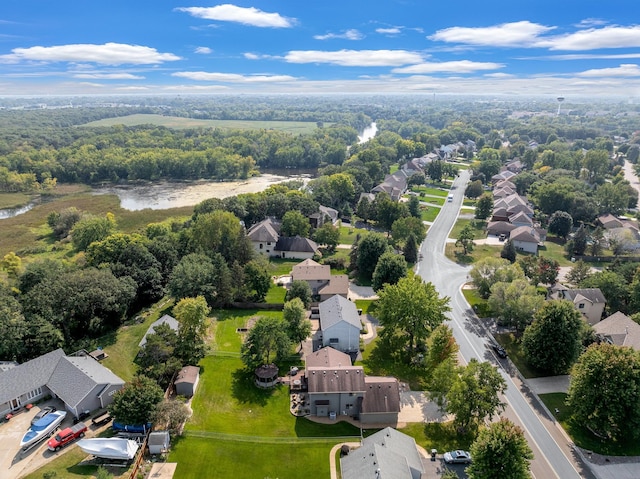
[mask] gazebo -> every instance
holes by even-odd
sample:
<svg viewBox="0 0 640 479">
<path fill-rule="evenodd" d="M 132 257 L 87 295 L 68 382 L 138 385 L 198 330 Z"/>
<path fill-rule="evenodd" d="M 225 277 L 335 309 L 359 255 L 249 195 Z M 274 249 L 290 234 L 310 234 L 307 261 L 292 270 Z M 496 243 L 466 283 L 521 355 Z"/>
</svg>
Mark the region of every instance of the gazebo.
<svg viewBox="0 0 640 479">
<path fill-rule="evenodd" d="M 259 366 L 255 371 L 255 382 L 258 387 L 265 388 L 273 387 L 278 383 L 279 379 L 278 372 L 279 374 L 278 367 L 274 364 L 273 364 Z"/>
</svg>

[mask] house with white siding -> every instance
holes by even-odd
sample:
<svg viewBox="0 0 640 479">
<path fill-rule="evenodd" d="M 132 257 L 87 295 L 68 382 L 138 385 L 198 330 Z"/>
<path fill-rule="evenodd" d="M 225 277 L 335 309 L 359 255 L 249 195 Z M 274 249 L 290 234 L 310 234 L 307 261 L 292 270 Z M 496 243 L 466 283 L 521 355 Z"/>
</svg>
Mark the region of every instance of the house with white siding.
<svg viewBox="0 0 640 479">
<path fill-rule="evenodd" d="M 346 353 L 356 353 L 359 349 L 359 345 L 360 331 L 362 327 L 361 321 L 355 304 L 347 299 L 339 295 L 335 295 L 319 304 L 320 326 L 322 337 L 322 345 L 331 347 Z"/>
</svg>

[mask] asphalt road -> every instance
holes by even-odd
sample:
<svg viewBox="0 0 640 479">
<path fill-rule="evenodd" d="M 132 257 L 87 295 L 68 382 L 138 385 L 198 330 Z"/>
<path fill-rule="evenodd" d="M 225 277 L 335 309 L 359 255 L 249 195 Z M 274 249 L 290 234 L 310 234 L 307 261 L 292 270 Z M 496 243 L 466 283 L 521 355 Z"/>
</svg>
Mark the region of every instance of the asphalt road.
<svg viewBox="0 0 640 479">
<path fill-rule="evenodd" d="M 465 361 L 475 358 L 481 361 L 490 361 L 497 365 L 502 365 L 487 346 L 490 342 L 489 336 L 473 313 L 461 292 L 461 286 L 467 281 L 470 268 L 461 266 L 447 259 L 444 254 L 445 242 L 456 220 L 464 195 L 465 186 L 469 178 L 468 171 L 461 171 L 460 176 L 454 181 L 453 202 L 446 202 L 436 220 L 429 230 L 427 236 L 420 249 L 423 259 L 417 264 L 417 272 L 425 281 L 432 282 L 441 295 L 451 297 L 450 305 L 452 310 L 448 315 L 450 319 L 449 324 L 459 345 L 461 354 Z M 498 367 L 507 384 L 507 390 L 504 397 L 507 407 L 502 415 L 510 419 L 522 427 L 535 456 L 531 466 L 531 471 L 535 479 L 578 479 L 582 477 L 591 477 L 590 471 L 579 462 L 570 460 L 565 453 L 570 454 L 571 449 L 561 432 L 552 430 L 555 426 L 546 418 L 538 415 L 543 411 L 535 407 L 535 399 L 525 396 L 527 392 L 516 376 L 509 375 L 503 367 Z"/>
</svg>

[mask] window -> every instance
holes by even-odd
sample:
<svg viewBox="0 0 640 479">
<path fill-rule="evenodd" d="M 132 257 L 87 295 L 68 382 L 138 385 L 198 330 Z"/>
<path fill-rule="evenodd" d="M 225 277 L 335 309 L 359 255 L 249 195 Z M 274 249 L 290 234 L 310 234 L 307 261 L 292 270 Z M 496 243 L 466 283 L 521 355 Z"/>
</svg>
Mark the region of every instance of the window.
<svg viewBox="0 0 640 479">
<path fill-rule="evenodd" d="M 37 388 L 37 389 L 31 391 L 27 393 L 27 399 L 30 400 L 39 396 L 42 394 L 42 390 L 41 388 Z"/>
<path fill-rule="evenodd" d="M 259 249 L 263 249 L 263 246 L 265 246 L 261 243 L 260 242 Z"/>
<path fill-rule="evenodd" d="M 584 303 L 580 303 L 578 306 L 579 309 L 583 309 L 585 308 L 585 304 Z"/>
<path fill-rule="evenodd" d="M 267 246 L 270 246 L 271 244 L 271 242 L 267 242 Z"/>
<path fill-rule="evenodd" d="M 339 343 L 339 338 L 330 338 L 330 342 L 331 344 L 335 344 Z"/>
</svg>

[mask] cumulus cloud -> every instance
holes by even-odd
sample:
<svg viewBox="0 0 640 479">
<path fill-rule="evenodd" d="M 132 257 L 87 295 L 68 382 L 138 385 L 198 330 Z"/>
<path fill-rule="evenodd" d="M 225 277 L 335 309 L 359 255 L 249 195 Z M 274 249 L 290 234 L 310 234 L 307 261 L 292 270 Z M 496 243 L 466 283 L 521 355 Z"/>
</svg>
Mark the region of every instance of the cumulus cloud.
<svg viewBox="0 0 640 479">
<path fill-rule="evenodd" d="M 607 24 L 608 22 L 604 20 L 595 18 L 588 18 L 580 21 L 576 26 L 576 27 L 581 28 L 590 28 L 595 26 L 599 26 Z"/>
<path fill-rule="evenodd" d="M 377 28 L 375 31 L 380 34 L 389 36 L 393 36 L 397 35 L 401 33 L 401 29 L 397 27 L 392 27 L 388 28 Z"/>
<path fill-rule="evenodd" d="M 47 47 L 43 46 L 37 46 L 26 48 L 14 48 L 10 54 L 0 56 L 0 62 L 14 63 L 28 61 L 55 62 L 86 62 L 110 65 L 133 64 L 158 64 L 163 62 L 180 60 L 180 57 L 171 53 L 160 53 L 154 48 L 136 45 L 113 43 L 100 44 L 71 44 Z"/>
<path fill-rule="evenodd" d="M 556 36 L 539 41 L 536 46 L 545 47 L 551 50 L 559 50 L 578 51 L 593 50 L 609 48 L 635 48 L 640 47 L 640 25 L 632 26 L 607 26 L 599 29 L 593 28 L 588 29 L 569 34 Z"/>
<path fill-rule="evenodd" d="M 211 48 L 207 47 L 197 47 L 194 51 L 194 53 L 199 54 L 210 54 L 214 51 Z"/>
<path fill-rule="evenodd" d="M 284 60 L 289 63 L 303 64 L 310 63 L 324 63 L 345 66 L 352 66 L 375 67 L 398 66 L 423 62 L 423 58 L 420 54 L 403 50 L 343 50 L 337 51 L 316 51 L 312 50 L 304 51 L 290 51 L 285 55 Z"/>
<path fill-rule="evenodd" d="M 356 29 L 350 29 L 340 33 L 330 33 L 323 35 L 315 35 L 313 38 L 317 40 L 340 39 L 353 40 L 360 40 L 364 38 L 364 36 L 361 32 Z"/>
<path fill-rule="evenodd" d="M 131 74 L 129 73 L 77 73 L 72 75 L 74 78 L 83 79 L 101 79 L 112 80 L 140 80 L 146 77 Z"/>
<path fill-rule="evenodd" d="M 224 4 L 211 7 L 185 7 L 177 8 L 176 10 L 188 13 L 195 17 L 210 20 L 233 22 L 256 27 L 277 28 L 288 28 L 293 26 L 295 19 L 286 18 L 277 13 L 271 13 L 265 12 L 254 7 L 241 7 L 230 4 Z"/>
<path fill-rule="evenodd" d="M 244 75 L 228 73 L 210 72 L 197 71 L 195 72 L 176 72 L 172 74 L 172 76 L 191 79 L 191 80 L 202 81 L 213 81 L 231 83 L 258 83 L 279 82 L 296 80 L 295 77 L 287 75 Z"/>
<path fill-rule="evenodd" d="M 515 78 L 515 75 L 501 72 L 496 72 L 494 73 L 488 73 L 483 75 L 484 77 L 491 78 L 500 79 Z"/>
<path fill-rule="evenodd" d="M 439 72 L 462 73 L 471 73 L 483 70 L 493 70 L 503 68 L 505 64 L 490 62 L 475 62 L 467 60 L 461 60 L 459 61 L 437 62 L 427 62 L 400 68 L 396 68 L 392 70 L 393 73 L 412 74 L 426 74 Z"/>
<path fill-rule="evenodd" d="M 428 37 L 432 41 L 443 41 L 449 43 L 458 43 L 476 46 L 511 47 L 519 46 L 522 47 L 533 46 L 539 40 L 539 36 L 556 28 L 526 21 L 518 21 L 520 22 L 505 23 L 487 27 L 453 27 L 440 30 Z"/>
<path fill-rule="evenodd" d="M 577 74 L 582 77 L 640 77 L 640 67 L 636 64 L 621 64 L 619 67 L 591 69 Z"/>
</svg>

